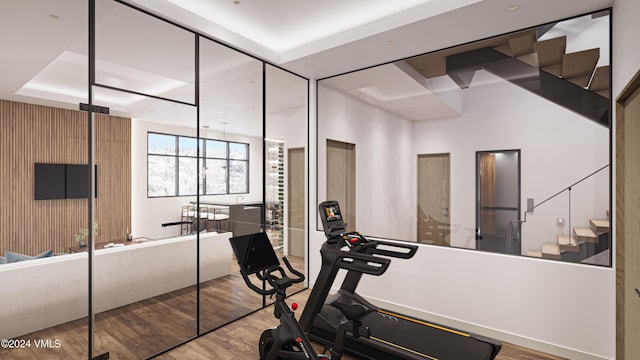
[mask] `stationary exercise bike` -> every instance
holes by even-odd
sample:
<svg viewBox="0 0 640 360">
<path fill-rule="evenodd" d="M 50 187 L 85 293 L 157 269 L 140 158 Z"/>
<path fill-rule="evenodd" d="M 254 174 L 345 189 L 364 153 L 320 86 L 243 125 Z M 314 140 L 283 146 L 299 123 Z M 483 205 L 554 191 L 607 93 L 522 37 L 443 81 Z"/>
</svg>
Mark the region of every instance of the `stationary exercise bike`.
<svg viewBox="0 0 640 360">
<path fill-rule="evenodd" d="M 368 330 L 362 328 L 362 319 L 370 314 L 370 310 L 360 306 L 337 302 L 334 306 L 343 314 L 346 320 L 339 325 L 333 345 L 330 349 L 331 356 L 324 355 L 315 353 L 308 338 L 295 318 L 294 312 L 285 302 L 287 288 L 296 283 L 302 282 L 305 278 L 303 274 L 293 269 L 285 256 L 283 260 L 289 272 L 296 277 L 290 278 L 282 267 L 265 232 L 230 238 L 230 242 L 239 264 L 241 274 L 246 284 L 254 291 L 264 296 L 276 296 L 274 315 L 280 321 L 280 325 L 273 329 L 265 330 L 260 337 L 259 348 L 260 360 L 293 359 L 323 359 L 340 360 L 343 354 L 343 347 L 348 330 L 355 337 L 368 336 Z M 384 273 L 390 263 L 388 259 L 374 259 L 367 264 L 358 264 L 355 258 L 359 258 L 359 254 L 353 254 L 339 260 L 337 264 L 346 267 L 356 266 L 360 271 L 376 275 Z M 250 275 L 255 275 L 263 284 L 263 288 L 256 286 L 250 279 Z M 292 307 L 295 311 L 298 305 L 293 303 Z M 271 288 L 267 289 L 267 283 Z"/>
</svg>

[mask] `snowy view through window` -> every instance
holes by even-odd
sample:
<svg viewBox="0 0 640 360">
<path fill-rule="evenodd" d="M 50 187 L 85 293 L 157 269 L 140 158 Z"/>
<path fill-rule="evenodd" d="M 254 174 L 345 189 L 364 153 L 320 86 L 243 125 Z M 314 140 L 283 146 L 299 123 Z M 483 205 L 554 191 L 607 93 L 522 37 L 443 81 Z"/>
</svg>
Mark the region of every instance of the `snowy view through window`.
<svg viewBox="0 0 640 360">
<path fill-rule="evenodd" d="M 148 197 L 160 197 L 196 195 L 198 182 L 198 166 L 202 169 L 200 185 L 201 195 L 232 194 L 248 193 L 249 149 L 249 144 L 207 139 L 199 139 L 202 146 L 198 147 L 198 138 L 152 133 L 148 133 Z"/>
</svg>

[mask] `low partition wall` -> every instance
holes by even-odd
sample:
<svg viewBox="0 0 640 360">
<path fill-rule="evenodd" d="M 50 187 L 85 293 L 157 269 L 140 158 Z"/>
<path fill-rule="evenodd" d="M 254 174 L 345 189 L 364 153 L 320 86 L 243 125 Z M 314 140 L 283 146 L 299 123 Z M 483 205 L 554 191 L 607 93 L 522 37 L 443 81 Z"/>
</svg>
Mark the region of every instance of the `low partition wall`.
<svg viewBox="0 0 640 360">
<path fill-rule="evenodd" d="M 87 253 L 78 253 L 0 265 L 0 282 L 5 290 L 2 296 L 0 338 L 10 339 L 88 316 L 88 264 Z M 105 311 L 187 287 L 196 284 L 196 235 L 187 236 L 96 250 L 94 260 L 94 306 L 96 314 Z M 230 274 L 232 256 L 229 241 L 232 233 L 205 233 L 200 235 L 200 281 L 204 282 Z"/>
</svg>

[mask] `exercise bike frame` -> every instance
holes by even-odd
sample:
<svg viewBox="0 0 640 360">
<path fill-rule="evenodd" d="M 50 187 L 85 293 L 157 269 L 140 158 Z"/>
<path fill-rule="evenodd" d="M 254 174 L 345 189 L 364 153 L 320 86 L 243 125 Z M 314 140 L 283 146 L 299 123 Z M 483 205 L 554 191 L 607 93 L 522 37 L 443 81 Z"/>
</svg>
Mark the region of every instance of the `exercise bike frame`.
<svg viewBox="0 0 640 360">
<path fill-rule="evenodd" d="M 298 277 L 293 279 L 287 277 L 281 266 L 275 266 L 265 270 L 261 273 L 255 273 L 260 280 L 268 282 L 273 288 L 269 290 L 263 290 L 254 285 L 244 273 L 242 274 L 245 281 L 250 288 L 262 295 L 271 295 L 275 294 L 276 298 L 274 306 L 274 315 L 280 322 L 280 326 L 274 329 L 267 330 L 273 334 L 272 338 L 273 342 L 267 356 L 263 360 L 274 360 L 279 358 L 290 359 L 320 359 L 315 353 L 311 344 L 295 317 L 294 313 L 285 301 L 286 295 L 286 288 L 295 283 L 302 282 L 305 278 L 303 274 L 292 268 L 288 260 L 284 256 L 283 260 L 289 271 Z M 301 351 L 285 350 L 285 346 L 295 344 Z M 279 276 L 273 274 L 277 272 Z"/>
</svg>

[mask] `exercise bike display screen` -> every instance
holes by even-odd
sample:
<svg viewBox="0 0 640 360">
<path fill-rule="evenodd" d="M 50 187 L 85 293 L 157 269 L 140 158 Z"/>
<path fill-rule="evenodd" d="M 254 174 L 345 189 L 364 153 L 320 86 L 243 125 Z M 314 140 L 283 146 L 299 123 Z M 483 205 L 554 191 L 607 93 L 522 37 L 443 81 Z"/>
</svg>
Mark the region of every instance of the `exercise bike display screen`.
<svg viewBox="0 0 640 360">
<path fill-rule="evenodd" d="M 238 260 L 239 265 L 249 274 L 257 272 L 280 264 L 272 245 L 266 233 L 262 232 L 260 233 L 250 234 L 231 238 L 230 241 Z"/>
</svg>

